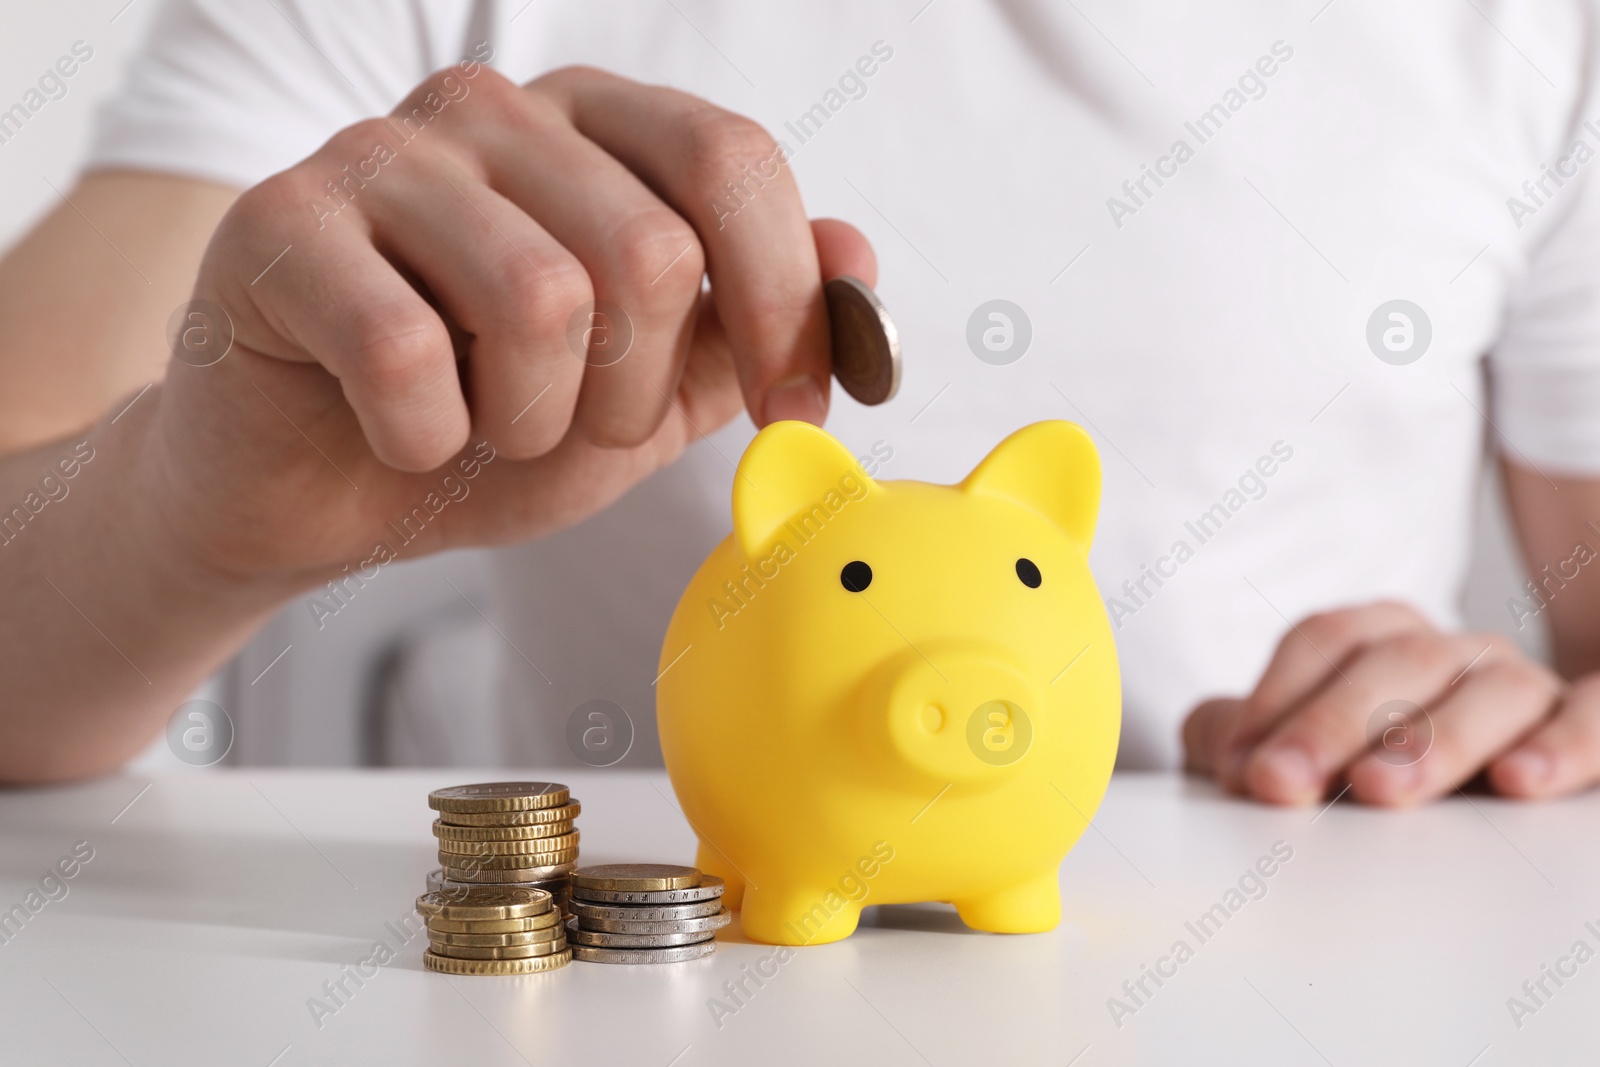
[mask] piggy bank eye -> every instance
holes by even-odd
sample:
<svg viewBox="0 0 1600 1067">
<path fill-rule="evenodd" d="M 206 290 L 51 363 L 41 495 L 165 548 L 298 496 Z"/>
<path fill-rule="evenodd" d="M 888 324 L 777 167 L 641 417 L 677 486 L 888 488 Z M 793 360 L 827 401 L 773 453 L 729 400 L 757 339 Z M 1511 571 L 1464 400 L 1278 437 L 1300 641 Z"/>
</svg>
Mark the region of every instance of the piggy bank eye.
<svg viewBox="0 0 1600 1067">
<path fill-rule="evenodd" d="M 872 569 L 867 563 L 857 560 L 847 564 L 842 568 L 840 576 L 841 583 L 846 590 L 855 593 L 863 592 L 870 584 L 872 580 Z"/>
<path fill-rule="evenodd" d="M 1030 588 L 1039 588 L 1042 582 L 1042 576 L 1040 570 L 1034 562 L 1026 558 L 1020 558 L 1016 561 L 1015 568 L 1018 577 L 1024 585 Z"/>
</svg>

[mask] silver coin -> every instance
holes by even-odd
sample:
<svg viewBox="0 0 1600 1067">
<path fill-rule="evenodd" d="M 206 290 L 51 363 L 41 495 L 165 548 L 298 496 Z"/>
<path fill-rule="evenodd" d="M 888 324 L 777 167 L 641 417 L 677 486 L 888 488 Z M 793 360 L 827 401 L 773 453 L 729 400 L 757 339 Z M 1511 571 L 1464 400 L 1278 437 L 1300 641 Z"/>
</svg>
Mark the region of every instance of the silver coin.
<svg viewBox="0 0 1600 1067">
<path fill-rule="evenodd" d="M 654 905 L 634 904 L 602 904 L 581 900 L 573 900 L 572 911 L 586 921 L 595 920 L 661 921 L 703 918 L 716 915 L 724 908 L 720 896 L 705 901 L 682 904 Z"/>
<path fill-rule="evenodd" d="M 429 872 L 426 878 L 426 887 L 428 892 L 434 892 L 443 888 L 446 884 L 443 869 L 439 868 Z"/>
<path fill-rule="evenodd" d="M 705 901 L 721 897 L 726 886 L 720 877 L 712 875 L 702 875 L 699 885 L 685 889 L 643 891 L 586 889 L 573 885 L 571 892 L 574 901 L 581 900 L 609 904 L 640 904 L 657 905 L 678 904 Z"/>
<path fill-rule="evenodd" d="M 667 920 L 591 919 L 585 917 L 582 921 L 583 927 L 589 930 L 640 935 L 651 934 L 701 934 L 715 931 L 729 925 L 732 917 L 730 912 L 725 908 L 713 915 L 699 918 Z"/>
<path fill-rule="evenodd" d="M 495 869 L 488 868 L 470 869 L 448 866 L 441 868 L 447 880 L 471 883 L 525 883 L 546 881 L 561 875 L 568 874 L 574 869 L 576 863 L 566 863 L 543 867 Z"/>
<path fill-rule="evenodd" d="M 900 381 L 902 364 L 898 332 L 886 309 L 874 292 L 859 279 L 849 276 L 841 276 L 828 281 L 824 286 L 831 331 L 834 375 L 843 389 L 859 402 L 868 405 L 882 404 L 896 395 Z"/>
<path fill-rule="evenodd" d="M 566 938 L 570 944 L 600 947 L 627 948 L 650 948 L 669 947 L 698 944 L 714 938 L 714 932 L 664 933 L 639 934 L 598 931 L 587 929 L 580 925 L 580 920 L 574 917 L 568 920 L 566 926 Z"/>
<path fill-rule="evenodd" d="M 647 964 L 681 962 L 709 956 L 716 951 L 717 942 L 713 939 L 687 945 L 656 948 L 608 948 L 575 944 L 570 946 L 575 959 L 588 962 L 614 964 Z"/>
<path fill-rule="evenodd" d="M 491 883 L 497 888 L 537 889 L 550 893 L 559 907 L 570 898 L 570 887 L 566 879 L 559 878 L 526 882 L 500 883 Z M 487 884 L 459 881 L 443 877 L 445 872 L 441 869 L 429 875 L 430 892 L 434 890 L 434 875 L 439 875 L 437 889 L 481 889 Z"/>
</svg>

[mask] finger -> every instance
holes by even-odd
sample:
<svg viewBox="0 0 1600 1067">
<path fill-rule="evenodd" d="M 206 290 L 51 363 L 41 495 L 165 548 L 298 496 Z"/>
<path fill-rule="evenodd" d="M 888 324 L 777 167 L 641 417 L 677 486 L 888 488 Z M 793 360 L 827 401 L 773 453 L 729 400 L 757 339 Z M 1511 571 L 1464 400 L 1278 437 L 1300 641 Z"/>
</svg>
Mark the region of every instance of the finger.
<svg viewBox="0 0 1600 1067">
<path fill-rule="evenodd" d="M 526 138 L 492 140 L 487 155 L 489 181 L 543 225 L 583 264 L 594 286 L 594 306 L 567 337 L 574 361 L 586 362 L 576 416 L 578 427 L 592 442 L 611 447 L 632 447 L 651 437 L 663 418 L 692 341 L 704 270 L 704 255 L 696 231 L 617 160 L 574 130 L 557 108 L 535 96 L 522 94 Z M 538 145 L 533 159 L 529 143 Z"/>
<path fill-rule="evenodd" d="M 1242 790 L 1245 763 L 1253 746 L 1287 713 L 1338 676 L 1339 666 L 1364 647 L 1401 633 L 1427 629 L 1429 624 L 1414 610 L 1399 603 L 1381 602 L 1316 614 L 1293 626 L 1285 635 L 1236 722 L 1236 733 L 1227 743 L 1220 774 L 1225 787 Z"/>
<path fill-rule="evenodd" d="M 877 265 L 875 253 L 865 235 L 849 223 L 837 219 L 823 218 L 810 221 L 820 267 L 821 277 L 826 280 L 845 275 L 858 278 L 870 287 L 877 285 Z"/>
<path fill-rule="evenodd" d="M 1506 795 L 1530 799 L 1559 796 L 1590 787 L 1600 781 L 1600 676 L 1589 676 L 1571 687 L 1551 718 L 1505 754 L 1498 757 L 1489 765 L 1489 782 L 1495 790 Z"/>
<path fill-rule="evenodd" d="M 460 450 L 470 434 L 470 417 L 460 387 L 449 333 L 438 314 L 372 245 L 364 221 L 355 212 L 341 215 L 316 236 L 316 256 L 300 256 L 264 272 L 248 285 L 241 284 L 237 306 L 247 301 L 254 312 L 237 325 L 239 344 L 278 359 L 318 362 L 336 377 L 372 451 L 384 463 L 404 471 L 432 470 Z M 262 217 L 261 223 L 240 220 L 244 231 L 274 232 L 273 220 L 304 211 L 304 204 L 324 194 L 307 176 L 289 172 L 246 193 L 233 210 Z M 277 252 L 281 259 L 293 249 Z"/>
<path fill-rule="evenodd" d="M 1214 698 L 1198 705 L 1189 715 L 1181 728 L 1185 754 L 1185 770 L 1192 773 L 1211 775 L 1215 773 L 1223 742 L 1231 735 L 1236 717 L 1241 713 L 1243 701 L 1231 698 Z"/>
<path fill-rule="evenodd" d="M 680 416 L 689 440 L 711 433 L 738 415 L 743 405 L 735 364 L 715 303 L 708 300 L 700 303 L 693 344 L 679 384 L 673 407 L 676 415 Z"/>
<path fill-rule="evenodd" d="M 511 459 L 527 459 L 552 450 L 568 430 L 583 378 L 583 363 L 566 348 L 566 328 L 572 311 L 591 297 L 589 279 L 578 260 L 524 212 L 464 170 L 442 160 L 414 161 L 410 168 L 384 177 L 384 186 L 363 205 L 372 220 L 375 241 L 421 279 L 453 322 L 469 335 L 465 375 L 475 431 Z"/>
<path fill-rule="evenodd" d="M 1425 711 L 1426 729 L 1431 730 L 1431 744 L 1422 752 L 1396 760 L 1380 748 L 1353 763 L 1348 772 L 1353 794 L 1362 801 L 1388 806 L 1408 805 L 1429 800 L 1453 789 L 1475 775 L 1495 753 L 1547 715 L 1560 693 L 1561 682 L 1552 672 L 1519 656 L 1508 656 L 1476 666 L 1434 706 Z"/>
<path fill-rule="evenodd" d="M 569 69 L 542 78 L 533 86 L 559 103 L 580 131 L 638 175 L 696 229 L 704 247 L 713 294 L 734 353 L 747 406 L 759 426 L 782 418 L 821 423 L 826 415 L 830 368 L 830 340 L 816 246 L 795 184 L 780 147 L 759 125 L 686 94 L 638 84 L 595 70 Z"/>
<path fill-rule="evenodd" d="M 1261 799 L 1278 804 L 1308 804 L 1322 798 L 1337 772 L 1369 746 L 1368 724 L 1375 709 L 1390 701 L 1403 700 L 1426 708 L 1473 656 L 1473 639 L 1424 630 L 1404 632 L 1362 650 L 1308 699 L 1277 724 L 1247 758 L 1242 776 L 1247 791 Z"/>
</svg>

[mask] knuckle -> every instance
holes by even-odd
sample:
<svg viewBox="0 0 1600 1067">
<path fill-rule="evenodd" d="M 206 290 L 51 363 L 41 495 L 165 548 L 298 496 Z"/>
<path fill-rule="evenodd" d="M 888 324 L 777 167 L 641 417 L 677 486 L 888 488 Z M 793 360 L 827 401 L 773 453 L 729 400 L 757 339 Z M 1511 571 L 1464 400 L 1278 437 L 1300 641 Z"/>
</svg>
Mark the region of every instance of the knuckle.
<svg viewBox="0 0 1600 1067">
<path fill-rule="evenodd" d="M 1507 658 L 1479 665 L 1480 680 L 1506 695 L 1512 701 L 1525 705 L 1545 704 L 1559 692 L 1561 682 L 1550 671 L 1538 664 L 1522 658 Z"/>
<path fill-rule="evenodd" d="M 379 399 L 409 392 L 430 373 L 430 369 L 441 354 L 450 350 L 450 339 L 442 323 L 435 317 L 420 314 L 392 313 L 370 315 L 356 327 L 354 350 L 358 372 L 369 390 Z"/>
<path fill-rule="evenodd" d="M 1523 658 L 1520 647 L 1508 636 L 1497 633 L 1474 633 L 1466 636 L 1471 646 L 1469 655 L 1483 654 L 1486 659 L 1496 659 Z"/>
<path fill-rule="evenodd" d="M 1426 621 L 1419 611 L 1410 603 L 1394 598 L 1385 598 L 1374 602 L 1369 606 L 1374 614 L 1387 620 L 1415 623 L 1422 623 Z"/>
<path fill-rule="evenodd" d="M 1302 620 L 1295 629 L 1299 631 L 1299 635 L 1315 644 L 1342 644 L 1359 635 L 1359 621 L 1354 610 L 1347 608 L 1340 608 L 1311 614 Z M 1285 642 L 1296 636 L 1293 630 L 1285 638 Z"/>
<path fill-rule="evenodd" d="M 755 168 L 776 150 L 776 140 L 758 123 L 741 115 L 713 108 L 708 108 L 691 117 L 687 131 L 687 156 L 692 179 L 699 184 L 712 185 L 734 177 L 746 166 Z"/>
<path fill-rule="evenodd" d="M 224 222 L 219 228 L 251 232 L 263 229 L 289 211 L 302 212 L 313 180 L 299 166 L 272 176 L 241 193 L 227 213 Z"/>
<path fill-rule="evenodd" d="M 559 331 L 564 330 L 568 319 L 577 308 L 593 299 L 593 285 L 587 272 L 576 258 L 563 257 L 542 266 L 537 273 L 525 263 L 526 306 L 530 308 L 542 327 L 551 327 Z"/>
<path fill-rule="evenodd" d="M 604 79 L 614 79 L 618 77 L 598 67 L 585 64 L 570 64 L 546 72 L 528 84 L 529 90 L 552 89 L 566 89 L 586 84 L 591 84 Z"/>
<path fill-rule="evenodd" d="M 334 134 L 325 145 L 322 154 L 330 155 L 343 162 L 369 155 L 377 143 L 393 141 L 394 132 L 384 118 L 368 118 L 343 128 Z"/>
<path fill-rule="evenodd" d="M 489 319 L 497 329 L 543 342 L 565 331 L 568 319 L 577 307 L 592 299 L 593 289 L 587 272 L 575 257 L 558 249 L 541 253 L 532 259 L 514 250 L 504 254 L 494 265 L 494 299 L 487 301 Z"/>
<path fill-rule="evenodd" d="M 1382 642 L 1381 649 L 1384 655 L 1410 668 L 1444 670 L 1454 665 L 1454 658 L 1447 642 L 1439 633 L 1429 630 L 1415 630 L 1394 634 Z"/>
<path fill-rule="evenodd" d="M 519 254 L 508 254 L 496 265 L 494 279 L 498 290 L 498 311 L 517 320 L 531 314 L 536 315 L 548 305 L 560 303 L 576 291 L 567 265 L 557 262 L 549 262 L 539 265 Z"/>
<path fill-rule="evenodd" d="M 455 100 L 463 95 L 464 82 L 460 71 L 453 67 L 445 67 L 433 71 L 422 79 L 412 93 L 412 97 L 426 102 L 430 95 L 435 98 L 435 106 L 440 98 Z"/>
<path fill-rule="evenodd" d="M 481 65 L 469 76 L 458 66 L 440 68 L 427 75 L 405 96 L 391 114 L 393 120 L 399 123 L 405 135 L 414 136 L 439 119 L 448 124 L 476 113 L 482 107 L 495 105 L 523 95 L 514 84 L 491 68 Z"/>
<path fill-rule="evenodd" d="M 704 255 L 694 230 L 674 212 L 664 208 L 655 208 L 631 216 L 617 228 L 607 246 L 610 251 L 608 267 L 620 289 L 638 293 L 646 301 L 669 296 L 678 297 L 691 279 L 697 290 L 704 267 Z"/>
<path fill-rule="evenodd" d="M 489 320 L 494 330 L 542 349 L 565 335 L 571 317 L 578 308 L 593 299 L 593 289 L 588 273 L 574 257 L 565 255 L 541 256 L 537 263 L 516 254 L 510 254 L 497 265 L 494 298 L 487 302 Z"/>
</svg>

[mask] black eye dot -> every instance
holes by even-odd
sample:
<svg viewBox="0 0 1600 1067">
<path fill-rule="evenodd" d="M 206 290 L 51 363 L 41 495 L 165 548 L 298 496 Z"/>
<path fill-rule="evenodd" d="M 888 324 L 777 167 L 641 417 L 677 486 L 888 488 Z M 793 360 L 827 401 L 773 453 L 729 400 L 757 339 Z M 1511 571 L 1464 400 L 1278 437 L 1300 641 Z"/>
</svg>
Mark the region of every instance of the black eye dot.
<svg viewBox="0 0 1600 1067">
<path fill-rule="evenodd" d="M 846 590 L 855 593 L 863 592 L 870 584 L 872 580 L 872 569 L 867 563 L 857 560 L 847 564 L 842 568 L 840 576 L 841 583 Z"/>
<path fill-rule="evenodd" d="M 1039 588 L 1042 582 L 1042 575 L 1037 565 L 1027 558 L 1019 558 L 1016 562 L 1015 567 L 1017 575 L 1023 584 L 1030 588 Z"/>
</svg>

